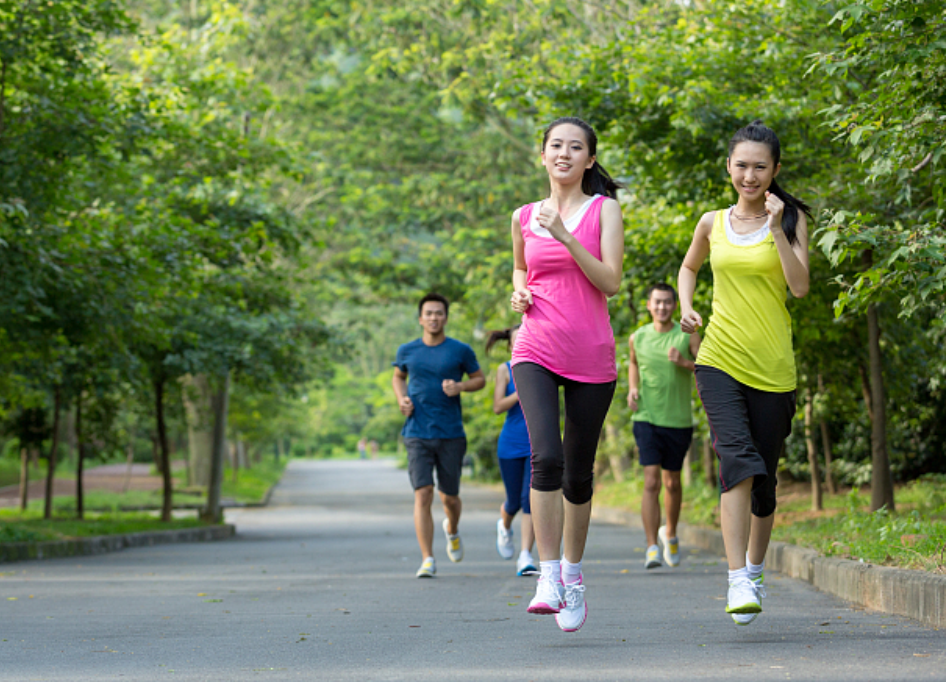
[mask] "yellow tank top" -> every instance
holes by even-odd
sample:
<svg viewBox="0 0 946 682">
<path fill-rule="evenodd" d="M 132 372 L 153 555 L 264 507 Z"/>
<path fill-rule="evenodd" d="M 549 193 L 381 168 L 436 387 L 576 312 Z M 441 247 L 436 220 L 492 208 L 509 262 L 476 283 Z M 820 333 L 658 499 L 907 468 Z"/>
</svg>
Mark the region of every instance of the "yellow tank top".
<svg viewBox="0 0 946 682">
<path fill-rule="evenodd" d="M 796 389 L 796 372 L 792 343 L 791 318 L 786 308 L 787 286 L 777 249 L 770 233 L 759 243 L 751 245 L 735 245 L 727 238 L 724 209 L 716 212 L 710 240 L 710 261 L 714 279 L 711 317 L 695 363 L 722 370 L 743 384 L 767 392 L 787 392 Z"/>
</svg>

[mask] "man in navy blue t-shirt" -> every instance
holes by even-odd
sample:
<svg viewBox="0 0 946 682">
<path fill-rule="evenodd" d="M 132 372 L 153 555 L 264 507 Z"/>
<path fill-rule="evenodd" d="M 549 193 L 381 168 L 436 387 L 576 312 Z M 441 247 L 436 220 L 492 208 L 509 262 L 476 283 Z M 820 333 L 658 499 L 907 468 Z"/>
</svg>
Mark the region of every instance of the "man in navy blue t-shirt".
<svg viewBox="0 0 946 682">
<path fill-rule="evenodd" d="M 392 384 L 400 410 L 407 418 L 402 431 L 408 454 L 410 479 L 415 493 L 414 519 L 416 532 L 423 559 L 416 577 L 433 577 L 437 570 L 433 556 L 433 522 L 431 510 L 433 500 L 434 468 L 446 516 L 443 522 L 448 557 L 455 563 L 463 559 L 463 548 L 458 529 L 462 505 L 459 496 L 460 475 L 466 448 L 465 432 L 463 428 L 460 393 L 481 390 L 485 385 L 485 377 L 470 346 L 445 335 L 449 304 L 443 295 L 432 293 L 422 297 L 418 307 L 420 324 L 423 329 L 422 337 L 398 347 Z M 463 382 L 464 373 L 470 378 Z"/>
</svg>

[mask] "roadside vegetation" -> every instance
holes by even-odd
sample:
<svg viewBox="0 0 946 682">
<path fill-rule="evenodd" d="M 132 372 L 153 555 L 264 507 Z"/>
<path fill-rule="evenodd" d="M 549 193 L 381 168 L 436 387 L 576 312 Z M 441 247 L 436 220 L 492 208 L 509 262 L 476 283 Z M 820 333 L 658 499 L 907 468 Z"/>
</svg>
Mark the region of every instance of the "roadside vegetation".
<svg viewBox="0 0 946 682">
<path fill-rule="evenodd" d="M 884 509 L 870 512 L 870 493 L 854 488 L 842 490 L 835 494 L 824 494 L 822 510 L 812 510 L 807 485 L 796 483 L 780 486 L 778 507 L 773 539 L 813 549 L 824 555 L 875 564 L 946 574 L 946 482 L 942 475 L 929 475 L 898 487 L 896 493 L 899 508 L 892 513 Z M 718 528 L 718 490 L 695 477 L 689 486 L 685 486 L 681 521 L 686 524 Z M 643 488 L 643 480 L 634 466 L 620 483 L 610 476 L 597 486 L 595 504 L 639 513 Z"/>
<path fill-rule="evenodd" d="M 580 115 L 596 127 L 603 165 L 622 182 L 626 245 L 624 283 L 610 305 L 621 376 L 600 447 L 606 458 L 630 458 L 634 447 L 626 399 L 627 337 L 647 321 L 642 294 L 655 281 L 673 282 L 699 216 L 733 201 L 725 170 L 726 142 L 737 128 L 761 117 L 783 140 L 781 178 L 813 207 L 810 292 L 788 302 L 795 342 L 799 409 L 783 463 L 792 480 L 811 484 L 810 506 L 849 515 L 844 491 L 859 488 L 856 507 L 888 512 L 839 527 L 836 551 L 862 552 L 853 535 L 937 535 L 923 525 L 939 512 L 910 503 L 913 480 L 940 490 L 946 469 L 946 128 L 946 17 L 943 0 L 761 0 L 750 4 L 713 0 L 542 0 L 355 2 L 348 0 L 25 0 L 0 6 L 0 482 L 16 482 L 21 463 L 47 459 L 56 466 L 24 468 L 30 478 L 68 476 L 81 483 L 83 468 L 102 461 L 152 462 L 162 477 L 161 517 L 168 521 L 193 490 L 208 490 L 201 513 L 215 522 L 226 499 L 259 499 L 268 480 L 257 463 L 294 456 L 352 456 L 361 437 L 393 452 L 403 420 L 390 393 L 391 362 L 398 345 L 417 336 L 416 300 L 433 289 L 452 299 L 448 334 L 474 346 L 488 377 L 507 356 L 481 353 L 486 332 L 517 322 L 508 305 L 511 271 L 509 214 L 547 191 L 536 164 L 542 128 L 559 115 Z M 488 389 L 463 397 L 470 456 L 479 476 L 494 477 L 498 419 Z M 71 502 L 71 516 L 116 506 L 79 490 Z M 694 303 L 708 312 L 712 293 L 711 268 L 702 268 Z M 899 532 L 913 509 L 922 532 Z M 707 424 L 696 409 L 697 441 L 706 442 Z M 235 467 L 248 491 L 226 486 Z M 173 460 L 186 460 L 186 474 L 174 478 Z M 45 517 L 68 513 L 49 501 Z"/>
</svg>

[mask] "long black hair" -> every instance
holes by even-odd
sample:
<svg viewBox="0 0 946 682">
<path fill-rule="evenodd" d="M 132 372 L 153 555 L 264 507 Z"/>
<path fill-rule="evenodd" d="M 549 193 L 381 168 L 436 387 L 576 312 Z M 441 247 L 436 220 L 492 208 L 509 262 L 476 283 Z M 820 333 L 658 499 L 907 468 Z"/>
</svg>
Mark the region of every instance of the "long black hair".
<svg viewBox="0 0 946 682">
<path fill-rule="evenodd" d="M 489 333 L 486 344 L 485 351 L 488 354 L 493 346 L 500 341 L 510 342 L 512 332 L 519 329 L 522 324 L 517 324 L 502 330 L 496 330 Z"/>
<path fill-rule="evenodd" d="M 596 159 L 593 165 L 584 171 L 582 179 L 582 191 L 587 195 L 601 194 L 616 199 L 618 189 L 625 187 L 613 179 Z M 551 131 L 560 125 L 569 124 L 579 127 L 585 134 L 590 156 L 597 156 L 597 136 L 591 125 L 577 117 L 568 116 L 556 119 L 550 123 L 544 132 L 540 151 L 544 151 Z"/>
<path fill-rule="evenodd" d="M 756 119 L 746 126 L 740 129 L 734 134 L 729 143 L 728 152 L 731 159 L 735 147 L 742 142 L 755 142 L 765 144 L 769 149 L 776 167 L 780 161 L 780 142 L 775 132 L 766 126 L 760 119 Z M 796 231 L 799 211 L 803 211 L 809 218 L 813 220 L 811 209 L 805 202 L 791 195 L 779 186 L 774 176 L 768 190 L 780 199 L 785 205 L 782 223 L 782 229 L 790 245 L 798 242 Z"/>
</svg>

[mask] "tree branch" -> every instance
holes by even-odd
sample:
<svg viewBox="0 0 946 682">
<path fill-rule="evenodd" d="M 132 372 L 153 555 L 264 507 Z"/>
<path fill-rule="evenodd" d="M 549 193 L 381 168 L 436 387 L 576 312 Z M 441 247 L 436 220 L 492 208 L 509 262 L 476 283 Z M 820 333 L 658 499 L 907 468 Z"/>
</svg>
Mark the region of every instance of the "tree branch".
<svg viewBox="0 0 946 682">
<path fill-rule="evenodd" d="M 931 150 L 924 158 L 919 164 L 911 169 L 911 173 L 917 173 L 927 166 L 931 161 L 933 157 L 933 153 Z"/>
</svg>

